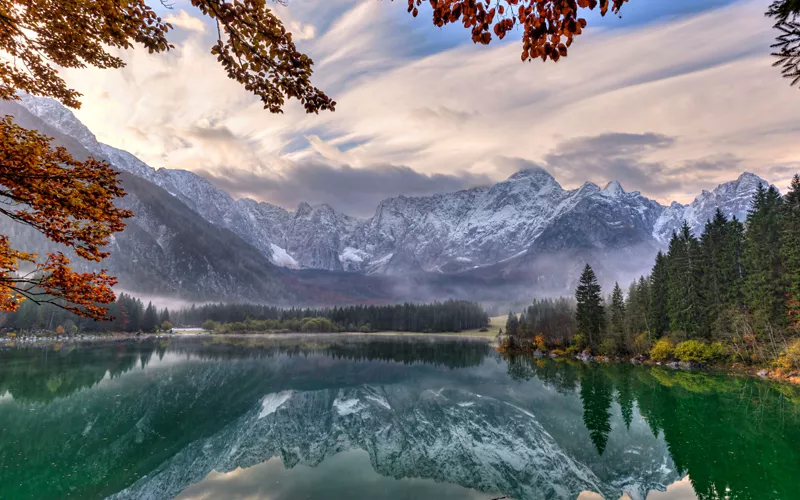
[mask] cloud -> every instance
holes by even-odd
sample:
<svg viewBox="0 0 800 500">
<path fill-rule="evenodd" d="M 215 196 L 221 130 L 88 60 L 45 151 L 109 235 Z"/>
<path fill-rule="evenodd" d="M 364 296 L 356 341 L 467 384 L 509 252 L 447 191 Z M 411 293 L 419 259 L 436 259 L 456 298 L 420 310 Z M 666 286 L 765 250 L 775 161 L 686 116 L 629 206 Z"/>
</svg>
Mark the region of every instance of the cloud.
<svg viewBox="0 0 800 500">
<path fill-rule="evenodd" d="M 68 82 L 86 95 L 78 115 L 103 141 L 130 151 L 155 167 L 180 168 L 205 172 L 218 178 L 231 171 L 270 178 L 297 179 L 311 166 L 370 171 L 400 164 L 427 178 L 466 176 L 463 187 L 478 179 L 498 180 L 507 177 L 514 161 L 546 164 L 566 187 L 576 187 L 588 179 L 600 183 L 617 177 L 627 189 L 638 189 L 662 202 L 691 200 L 699 190 L 733 178 L 746 169 L 771 180 L 781 180 L 784 172 L 770 168 L 800 163 L 800 151 L 795 147 L 800 98 L 772 66 L 769 46 L 775 35 L 763 12 L 764 0 L 746 0 L 720 7 L 726 0 L 705 2 L 711 10 L 674 17 L 662 13 L 678 2 L 658 1 L 658 15 L 630 3 L 648 23 L 621 23 L 613 29 L 590 27 L 571 48 L 569 57 L 555 63 L 520 63 L 518 43 L 506 43 L 484 47 L 470 43 L 468 32 L 457 26 L 437 31 L 425 15 L 413 20 L 399 4 L 354 0 L 292 0 L 287 8 L 274 4 L 274 10 L 295 33 L 298 46 L 315 60 L 313 82 L 338 101 L 337 112 L 306 115 L 296 101 L 289 101 L 283 115 L 271 115 L 237 83 L 229 79 L 209 51 L 215 34 L 192 30 L 168 54 L 150 55 L 140 49 L 122 52 L 129 66 L 122 71 L 66 70 Z M 305 190 L 311 203 L 333 198 L 317 190 Z M 455 33 L 463 43 L 441 43 Z"/>
<path fill-rule="evenodd" d="M 327 203 L 338 211 L 351 215 L 367 217 L 373 214 L 378 203 L 383 199 L 399 195 L 419 196 L 456 191 L 473 187 L 490 185 L 491 181 L 488 176 L 457 172 L 453 174 L 422 174 L 406 166 L 386 165 L 355 168 L 348 165 L 336 166 L 314 161 L 295 165 L 278 175 L 265 175 L 260 172 L 228 168 L 213 172 L 198 172 L 208 178 L 218 187 L 238 197 L 248 197 L 271 202 L 286 207 L 295 207 L 301 202 L 310 200 L 316 204 Z"/>
<path fill-rule="evenodd" d="M 175 27 L 184 29 L 189 31 L 193 31 L 201 33 L 204 33 L 206 29 L 205 23 L 200 18 L 189 15 L 185 10 L 181 10 L 176 14 L 172 14 L 165 17 L 164 21 L 171 24 Z"/>
<path fill-rule="evenodd" d="M 545 160 L 552 173 L 572 183 L 576 183 L 591 180 L 600 183 L 612 179 L 621 180 L 626 186 L 652 193 L 663 194 L 668 193 L 680 186 L 680 182 L 665 175 L 668 167 L 662 162 L 650 162 L 645 159 L 654 151 L 672 147 L 676 141 L 673 137 L 652 133 L 637 134 L 625 133 L 607 133 L 596 136 L 575 138 L 562 142 L 551 152 L 545 156 Z"/>
</svg>

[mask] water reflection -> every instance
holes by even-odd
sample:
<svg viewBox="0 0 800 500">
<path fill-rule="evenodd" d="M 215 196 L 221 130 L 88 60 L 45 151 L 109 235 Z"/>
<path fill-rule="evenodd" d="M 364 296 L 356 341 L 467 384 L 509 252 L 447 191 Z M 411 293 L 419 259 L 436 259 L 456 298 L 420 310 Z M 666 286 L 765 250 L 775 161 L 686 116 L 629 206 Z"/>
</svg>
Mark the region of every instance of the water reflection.
<svg viewBox="0 0 800 500">
<path fill-rule="evenodd" d="M 679 498 L 688 474 L 698 498 L 793 498 L 800 479 L 800 398 L 794 388 L 752 380 L 619 365 L 605 366 L 515 358 L 503 360 L 481 341 L 296 337 L 290 338 L 123 343 L 0 351 L 0 496 L 4 498 L 83 498 L 258 497 L 283 498 L 421 497 L 450 498 L 576 498 L 582 492 L 595 491 L 608 498 L 644 499 L 650 490 L 671 490 L 649 498 Z"/>
</svg>

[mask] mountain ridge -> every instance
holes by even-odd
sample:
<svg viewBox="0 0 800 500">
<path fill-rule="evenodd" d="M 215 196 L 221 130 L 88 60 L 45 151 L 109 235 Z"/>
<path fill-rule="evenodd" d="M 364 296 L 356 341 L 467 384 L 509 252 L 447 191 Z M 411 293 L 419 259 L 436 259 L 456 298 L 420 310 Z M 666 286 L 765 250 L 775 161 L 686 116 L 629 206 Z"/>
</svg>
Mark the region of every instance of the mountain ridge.
<svg viewBox="0 0 800 500">
<path fill-rule="evenodd" d="M 729 217 L 744 218 L 757 185 L 769 183 L 749 171 L 708 191 L 704 190 L 689 204 L 672 203 L 667 207 L 634 191 L 627 192 L 618 180 L 610 180 L 603 188 L 589 181 L 575 189 L 566 189 L 545 169 L 539 166 L 521 170 L 494 185 L 426 196 L 394 196 L 381 201 L 370 218 L 357 218 L 338 212 L 327 204 L 313 205 L 303 201 L 293 210 L 246 198 L 236 199 L 201 176 L 186 170 L 162 168 L 156 170 L 129 153 L 104 144 L 65 107 L 51 99 L 22 95 L 19 104 L 52 128 L 82 145 L 89 153 L 108 160 L 116 169 L 138 176 L 162 188 L 212 224 L 230 231 L 259 251 L 270 263 L 284 268 L 396 276 L 424 275 L 429 283 L 447 276 L 465 275 L 449 284 L 465 281 L 495 282 L 498 276 L 531 288 L 530 284 L 552 283 L 553 292 L 567 292 L 575 278 L 574 274 L 586 261 L 599 268 L 599 276 L 606 281 L 625 280 L 647 271 L 655 252 L 665 247 L 672 233 L 686 220 L 697 234 L 718 207 Z M 569 256 L 563 260 L 564 276 L 557 276 L 553 256 L 560 254 Z"/>
</svg>

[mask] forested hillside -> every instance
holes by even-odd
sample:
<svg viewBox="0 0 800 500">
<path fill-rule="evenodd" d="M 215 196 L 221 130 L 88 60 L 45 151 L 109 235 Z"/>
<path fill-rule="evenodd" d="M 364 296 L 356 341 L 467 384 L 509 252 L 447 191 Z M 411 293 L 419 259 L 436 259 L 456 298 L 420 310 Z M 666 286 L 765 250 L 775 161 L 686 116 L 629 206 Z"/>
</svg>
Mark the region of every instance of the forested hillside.
<svg viewBox="0 0 800 500">
<path fill-rule="evenodd" d="M 726 217 L 719 209 L 697 237 L 686 224 L 672 236 L 667 252 L 658 252 L 651 273 L 632 282 L 625 294 L 618 283 L 605 298 L 592 267 L 586 265 L 573 301 L 536 301 L 519 318 L 510 314 L 506 332 L 510 348 L 569 347 L 573 351 L 588 349 L 593 353 L 607 356 L 649 354 L 653 359 L 665 360 L 672 359 L 700 362 L 728 361 L 753 362 L 775 361 L 784 367 L 800 367 L 800 344 L 796 339 L 800 332 L 800 176 L 795 176 L 787 195 L 783 198 L 774 187 L 758 186 L 745 221 Z"/>
</svg>

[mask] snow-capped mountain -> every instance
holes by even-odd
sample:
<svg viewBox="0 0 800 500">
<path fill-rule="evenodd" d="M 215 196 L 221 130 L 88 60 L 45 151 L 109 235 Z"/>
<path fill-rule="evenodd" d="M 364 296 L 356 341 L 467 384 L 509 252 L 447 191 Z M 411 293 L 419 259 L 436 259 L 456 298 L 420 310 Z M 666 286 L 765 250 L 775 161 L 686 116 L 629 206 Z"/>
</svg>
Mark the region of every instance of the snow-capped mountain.
<svg viewBox="0 0 800 500">
<path fill-rule="evenodd" d="M 364 220 L 337 213 L 331 206 L 302 203 L 293 211 L 267 203 L 246 199 L 236 200 L 203 177 L 185 170 L 153 169 L 129 153 L 98 142 L 94 135 L 57 101 L 24 95 L 20 103 L 50 126 L 78 142 L 92 154 L 107 159 L 113 166 L 160 186 L 211 223 L 230 230 L 281 267 L 386 274 L 432 273 L 450 275 L 481 270 L 506 273 L 514 266 L 557 253 L 572 254 L 576 260 L 601 262 L 608 254 L 625 254 L 626 268 L 637 274 L 647 269 L 631 269 L 630 258 L 636 258 L 648 267 L 656 250 L 663 247 L 685 219 L 697 233 L 718 207 L 727 215 L 744 219 L 757 186 L 767 182 L 750 172 L 699 195 L 691 204 L 663 206 L 637 192 L 626 192 L 618 181 L 611 181 L 603 188 L 589 182 L 574 190 L 565 189 L 542 168 L 525 169 L 492 186 L 424 197 L 399 196 L 381 201 L 372 217 Z M 538 280 L 548 280 L 540 273 L 533 277 Z"/>
<path fill-rule="evenodd" d="M 665 209 L 654 226 L 653 231 L 654 238 L 663 243 L 667 243 L 673 232 L 677 230 L 685 220 L 695 234 L 701 233 L 706 222 L 712 219 L 718 207 L 727 218 L 737 217 L 741 222 L 745 219 L 755 193 L 759 185 L 769 186 L 768 182 L 753 173 L 745 172 L 737 179 L 719 185 L 710 192 L 705 190 L 690 204 L 685 206 L 675 203 Z"/>
</svg>

